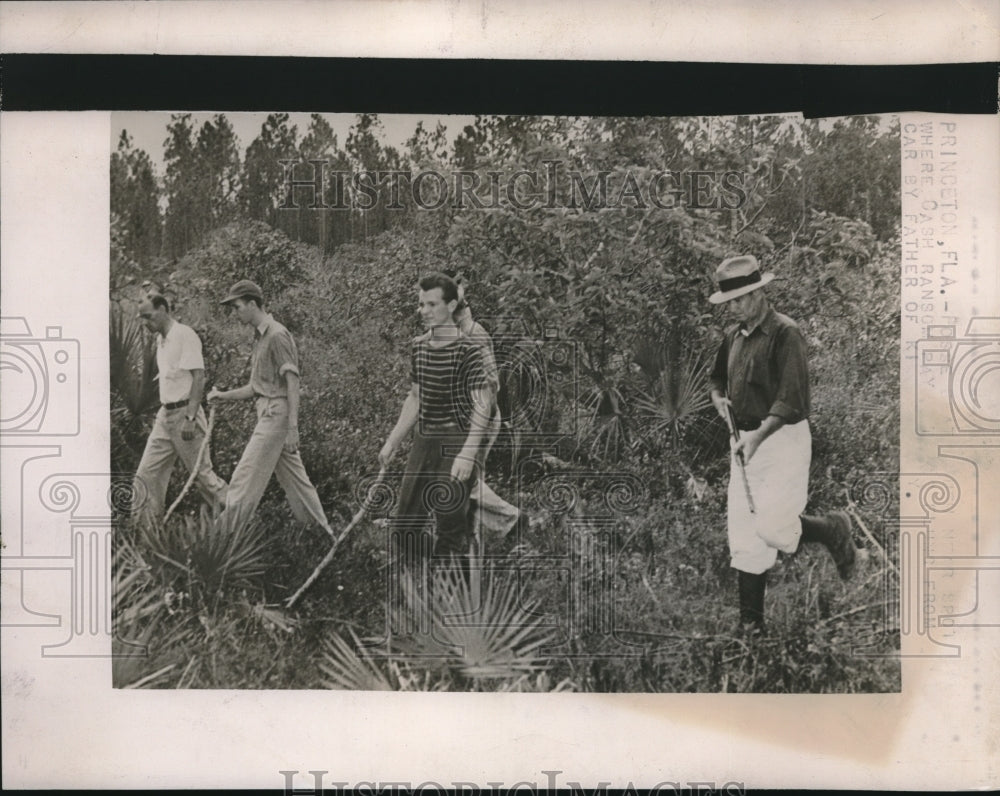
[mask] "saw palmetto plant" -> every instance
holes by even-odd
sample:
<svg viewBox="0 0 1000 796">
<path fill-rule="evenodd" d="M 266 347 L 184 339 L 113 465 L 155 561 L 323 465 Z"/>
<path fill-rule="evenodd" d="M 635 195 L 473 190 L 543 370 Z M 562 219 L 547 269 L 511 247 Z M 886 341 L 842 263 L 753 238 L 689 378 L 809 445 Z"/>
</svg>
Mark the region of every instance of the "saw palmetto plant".
<svg viewBox="0 0 1000 796">
<path fill-rule="evenodd" d="M 711 406 L 707 362 L 703 355 L 688 353 L 672 367 L 665 367 L 654 380 L 649 390 L 641 391 L 635 402 L 635 417 L 637 425 L 643 428 L 645 437 L 677 449 L 686 433 L 696 428 L 698 419 L 703 411 Z"/>
<path fill-rule="evenodd" d="M 177 651 L 193 648 L 198 636 L 198 629 L 186 620 L 185 611 L 189 607 L 186 593 L 157 577 L 155 567 L 148 562 L 138 546 L 119 534 L 115 540 L 112 561 L 112 615 L 114 660 L 112 678 L 115 687 L 130 688 L 151 682 L 150 671 L 157 668 L 168 658 L 177 657 Z"/>
<path fill-rule="evenodd" d="M 155 343 L 151 336 L 145 334 L 139 321 L 122 305 L 113 302 L 109 322 L 109 354 L 112 428 L 115 432 L 113 459 L 120 459 L 126 450 L 140 450 L 145 434 L 142 421 L 143 416 L 153 413 L 159 407 L 159 400 L 156 375 Z"/>
<path fill-rule="evenodd" d="M 414 634 L 398 641 L 401 648 L 405 646 L 424 656 L 440 655 L 447 658 L 450 667 L 463 677 L 472 679 L 513 677 L 539 668 L 543 662 L 540 651 L 555 638 L 555 629 L 547 625 L 545 618 L 526 597 L 519 573 L 477 569 L 473 564 L 467 578 L 458 567 L 437 569 L 433 573 L 430 591 L 420 589 L 414 578 L 404 578 L 403 590 L 408 609 L 431 620 L 430 634 Z"/>
<path fill-rule="evenodd" d="M 175 517 L 165 524 L 140 523 L 139 528 L 142 545 L 152 559 L 153 564 L 167 580 L 175 576 L 187 584 L 186 591 L 196 608 L 209 604 L 226 588 L 250 585 L 267 570 L 267 539 L 262 525 L 256 520 L 243 524 L 212 518 L 204 508 L 198 515 Z"/>
<path fill-rule="evenodd" d="M 155 585 L 151 569 L 132 543 L 120 537 L 115 541 L 112 562 L 112 614 L 116 643 L 123 647 L 115 652 L 126 657 L 130 652 L 139 655 L 145 654 L 142 639 L 148 635 L 147 630 L 157 623 L 159 612 L 165 612 L 162 596 Z"/>
<path fill-rule="evenodd" d="M 352 632 L 353 645 L 335 632 L 324 639 L 319 664 L 323 684 L 330 689 L 376 691 L 425 690 L 411 687 L 414 683 L 403 671 L 399 663 L 391 659 L 376 660 L 365 648 L 359 638 Z"/>
<path fill-rule="evenodd" d="M 403 602 L 396 610 L 426 621 L 417 623 L 427 630 L 391 638 L 389 655 L 377 660 L 366 651 L 355 637 L 356 648 L 337 635 L 325 644 L 321 667 L 327 687 L 372 690 L 476 690 L 485 685 L 494 690 L 506 684 L 523 683 L 524 676 L 539 672 L 546 660 L 541 650 L 555 639 L 555 630 L 525 597 L 517 574 L 472 568 L 467 578 L 458 568 L 443 568 L 434 571 L 429 585 L 404 572 L 401 579 Z"/>
<path fill-rule="evenodd" d="M 593 386 L 581 396 L 578 409 L 578 441 L 585 446 L 590 457 L 600 461 L 617 461 L 631 445 L 631 435 L 627 414 L 627 403 L 622 391 L 616 386 Z"/>
<path fill-rule="evenodd" d="M 146 335 L 139 321 L 130 315 L 129 311 L 118 304 L 112 304 L 109 328 L 110 385 L 113 392 L 130 415 L 137 416 L 150 411 L 158 405 L 158 394 L 155 380 L 156 372 L 155 344 L 151 336 Z"/>
</svg>

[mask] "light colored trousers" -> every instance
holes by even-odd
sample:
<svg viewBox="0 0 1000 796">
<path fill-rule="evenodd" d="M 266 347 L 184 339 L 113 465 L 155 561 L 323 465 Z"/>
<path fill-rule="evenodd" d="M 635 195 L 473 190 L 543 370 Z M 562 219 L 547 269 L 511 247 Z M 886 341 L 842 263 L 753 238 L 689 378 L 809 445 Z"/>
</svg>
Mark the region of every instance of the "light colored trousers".
<svg viewBox="0 0 1000 796">
<path fill-rule="evenodd" d="M 299 452 L 289 453 L 284 447 L 288 431 L 288 402 L 286 398 L 272 398 L 258 397 L 256 401 L 257 423 L 250 439 L 231 477 L 225 510 L 220 521 L 237 523 L 237 528 L 251 519 L 273 473 L 282 487 L 296 519 L 303 523 L 314 524 L 329 531 L 330 527 L 316 491 L 307 474 Z"/>
<path fill-rule="evenodd" d="M 732 567 L 751 574 L 761 574 L 776 563 L 778 550 L 790 554 L 797 550 L 801 533 L 800 514 L 804 511 L 808 496 L 808 480 L 811 456 L 811 436 L 808 420 L 803 420 L 795 424 L 782 426 L 762 443 L 745 468 L 756 512 L 750 513 L 744 485 L 735 456 L 731 456 L 731 468 L 728 492 L 728 533 Z"/>
<path fill-rule="evenodd" d="M 176 459 L 180 457 L 189 473 L 193 469 L 199 449 L 207 431 L 207 423 L 203 410 L 199 408 L 195 422 L 195 434 L 193 440 L 187 441 L 182 438 L 182 430 L 185 420 L 186 406 L 167 411 L 162 406 L 157 414 L 135 477 L 136 508 L 146 517 L 156 520 L 161 519 L 164 513 L 167 488 Z M 195 481 L 201 496 L 210 507 L 220 510 L 226 505 L 227 483 L 214 472 L 208 447 L 206 447 Z"/>
<path fill-rule="evenodd" d="M 502 421 L 499 409 L 497 409 L 488 427 L 486 440 L 480 447 L 476 457 L 478 477 L 474 481 L 470 498 L 477 511 L 477 528 L 506 535 L 516 524 L 519 514 L 518 508 L 501 498 L 484 480 L 486 459 L 499 434 Z"/>
</svg>

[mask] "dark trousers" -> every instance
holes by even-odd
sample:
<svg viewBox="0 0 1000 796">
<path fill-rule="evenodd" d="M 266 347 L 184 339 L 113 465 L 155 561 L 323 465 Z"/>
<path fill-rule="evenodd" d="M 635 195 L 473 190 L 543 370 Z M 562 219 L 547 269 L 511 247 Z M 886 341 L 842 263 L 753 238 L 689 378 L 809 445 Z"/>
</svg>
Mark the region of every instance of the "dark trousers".
<svg viewBox="0 0 1000 796">
<path fill-rule="evenodd" d="M 418 427 L 414 431 L 413 443 L 401 487 L 400 496 L 391 526 L 396 548 L 405 560 L 414 561 L 413 556 L 424 560 L 433 552 L 434 556 L 463 556 L 468 552 L 472 531 L 469 497 L 475 474 L 467 482 L 457 482 L 451 475 L 451 469 L 456 455 L 465 443 L 467 433 L 456 427 L 448 427 L 431 433 Z M 428 514 L 433 514 L 436 522 L 436 540 L 432 543 L 426 529 Z"/>
</svg>

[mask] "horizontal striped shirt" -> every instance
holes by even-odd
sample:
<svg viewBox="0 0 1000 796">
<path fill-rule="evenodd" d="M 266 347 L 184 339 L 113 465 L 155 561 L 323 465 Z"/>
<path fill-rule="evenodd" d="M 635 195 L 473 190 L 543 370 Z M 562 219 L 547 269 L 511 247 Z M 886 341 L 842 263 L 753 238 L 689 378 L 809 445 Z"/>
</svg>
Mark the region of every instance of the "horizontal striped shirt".
<svg viewBox="0 0 1000 796">
<path fill-rule="evenodd" d="M 473 410 L 473 392 L 479 390 L 488 389 L 489 383 L 485 370 L 482 349 L 467 338 L 461 337 L 444 346 L 432 348 L 427 339 L 414 340 L 411 355 L 411 381 L 418 385 L 420 401 L 420 426 L 454 424 L 465 430 L 469 428 Z"/>
</svg>

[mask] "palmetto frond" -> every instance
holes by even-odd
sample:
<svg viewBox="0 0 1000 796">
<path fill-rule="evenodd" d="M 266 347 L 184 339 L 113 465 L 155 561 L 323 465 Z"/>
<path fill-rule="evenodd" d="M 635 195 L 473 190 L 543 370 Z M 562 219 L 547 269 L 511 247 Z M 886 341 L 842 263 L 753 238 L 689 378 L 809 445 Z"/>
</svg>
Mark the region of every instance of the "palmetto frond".
<svg viewBox="0 0 1000 796">
<path fill-rule="evenodd" d="M 624 448 L 630 445 L 629 423 L 625 413 L 626 403 L 621 390 L 614 386 L 594 386 L 582 396 L 579 405 L 578 437 L 581 443 L 587 442 L 589 456 L 601 460 L 614 460 L 621 454 Z"/>
<path fill-rule="evenodd" d="M 184 599 L 155 576 L 153 566 L 149 564 L 133 543 L 119 534 L 115 540 L 112 562 L 112 614 L 114 659 L 112 676 L 114 687 L 122 687 L 142 680 L 158 650 L 189 648 L 194 644 L 197 632 L 188 621 L 176 621 L 171 615 Z"/>
<path fill-rule="evenodd" d="M 163 606 L 162 598 L 153 581 L 151 569 L 131 543 L 120 535 L 115 541 L 112 562 L 112 610 L 116 639 L 126 640 L 138 638 L 140 628 L 152 619 Z"/>
<path fill-rule="evenodd" d="M 133 418 L 153 410 L 158 406 L 158 392 L 155 379 L 156 373 L 155 342 L 144 334 L 141 324 L 118 304 L 112 304 L 109 331 L 110 386 L 113 393 L 117 395 L 128 413 Z"/>
<path fill-rule="evenodd" d="M 403 577 L 403 592 L 408 610 L 430 619 L 431 632 L 404 637 L 397 642 L 402 650 L 428 657 L 439 656 L 446 659 L 448 666 L 462 676 L 471 679 L 517 677 L 524 673 L 536 670 L 543 662 L 539 651 L 554 640 L 555 630 L 545 625 L 544 618 L 524 596 L 517 573 L 503 573 L 490 569 L 482 571 L 473 567 L 467 579 L 457 568 L 439 568 L 433 573 L 430 593 L 421 590 L 411 577 Z"/>
<path fill-rule="evenodd" d="M 544 625 L 544 618 L 524 599 L 516 573 L 480 572 L 474 568 L 467 579 L 457 568 L 435 570 L 429 591 L 413 576 L 403 573 L 401 585 L 405 606 L 399 609 L 428 620 L 426 631 L 391 638 L 391 656 L 376 662 L 353 633 L 354 647 L 335 633 L 324 644 L 320 666 L 326 687 L 365 690 L 442 690 L 466 679 L 477 685 L 489 679 L 491 687 L 503 690 L 525 690 L 525 675 L 538 674 L 544 661 L 539 651 L 554 640 L 555 630 Z"/>
<path fill-rule="evenodd" d="M 226 586 L 248 584 L 267 570 L 266 552 L 267 544 L 263 526 L 255 520 L 241 524 L 214 519 L 204 509 L 198 516 L 173 517 L 167 524 L 144 524 L 140 526 L 142 543 L 159 562 L 186 576 L 207 598 L 216 595 Z"/>
<path fill-rule="evenodd" d="M 338 634 L 334 634 L 324 640 L 319 663 L 319 668 L 323 676 L 323 683 L 327 688 L 336 689 L 372 691 L 389 691 L 398 690 L 398 680 L 395 686 L 365 650 L 359 639 L 352 633 L 355 645 L 350 645 Z"/>
<path fill-rule="evenodd" d="M 637 423 L 651 430 L 653 434 L 667 438 L 672 444 L 676 444 L 684 428 L 700 413 L 711 405 L 707 364 L 702 356 L 689 353 L 673 367 L 668 365 L 659 375 L 649 391 L 641 391 L 635 402 Z"/>
</svg>

